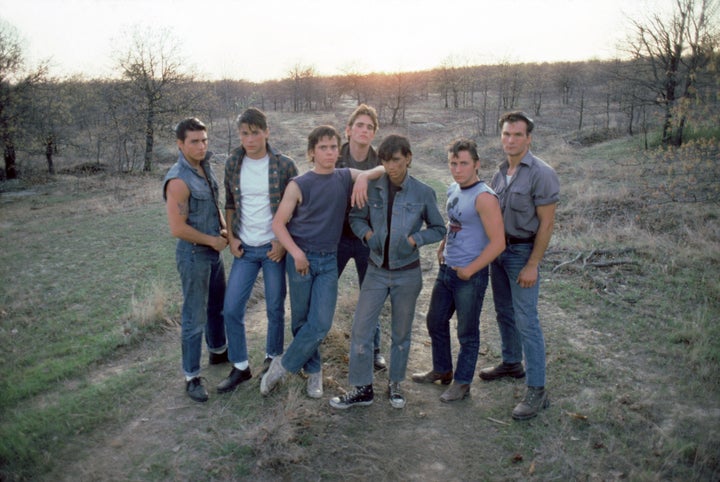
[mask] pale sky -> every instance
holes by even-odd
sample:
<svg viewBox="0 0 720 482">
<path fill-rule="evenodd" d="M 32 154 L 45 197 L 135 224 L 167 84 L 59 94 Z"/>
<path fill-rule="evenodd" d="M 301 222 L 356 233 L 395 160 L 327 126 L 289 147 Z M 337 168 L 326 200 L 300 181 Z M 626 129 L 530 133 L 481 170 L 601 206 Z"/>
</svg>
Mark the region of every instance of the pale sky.
<svg viewBox="0 0 720 482">
<path fill-rule="evenodd" d="M 15 27 L 24 43 L 27 60 L 32 63 L 51 58 L 51 73 L 60 76 L 82 73 L 90 77 L 114 76 L 111 55 L 114 49 L 127 45 L 122 34 L 135 26 L 169 29 L 180 41 L 182 58 L 201 76 L 210 79 L 231 78 L 258 81 L 285 77 L 294 65 L 313 66 L 319 75 L 341 74 L 349 70 L 364 72 L 390 72 L 433 69 L 444 63 L 458 66 L 499 63 L 574 61 L 594 59 L 610 59 L 616 57 L 618 42 L 626 38 L 630 19 L 644 19 L 651 13 L 670 12 L 676 0 L 358 0 L 123 0 L 0 0 L 0 18 Z"/>
</svg>

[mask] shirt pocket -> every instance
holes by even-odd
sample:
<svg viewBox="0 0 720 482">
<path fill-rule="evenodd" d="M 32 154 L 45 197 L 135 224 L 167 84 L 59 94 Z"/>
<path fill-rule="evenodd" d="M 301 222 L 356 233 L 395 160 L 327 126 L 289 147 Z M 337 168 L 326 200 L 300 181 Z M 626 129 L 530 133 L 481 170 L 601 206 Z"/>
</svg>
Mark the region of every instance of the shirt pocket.
<svg viewBox="0 0 720 482">
<path fill-rule="evenodd" d="M 515 218 L 518 222 L 518 227 L 527 227 L 530 222 L 535 218 L 535 208 L 532 196 L 528 193 L 516 192 L 508 192 L 508 202 L 507 206 L 511 209 Z"/>
<path fill-rule="evenodd" d="M 425 207 L 424 203 L 405 203 L 402 207 L 402 229 L 406 230 L 406 235 L 409 235 L 413 234 L 421 228 L 423 219 L 424 207 Z"/>
</svg>

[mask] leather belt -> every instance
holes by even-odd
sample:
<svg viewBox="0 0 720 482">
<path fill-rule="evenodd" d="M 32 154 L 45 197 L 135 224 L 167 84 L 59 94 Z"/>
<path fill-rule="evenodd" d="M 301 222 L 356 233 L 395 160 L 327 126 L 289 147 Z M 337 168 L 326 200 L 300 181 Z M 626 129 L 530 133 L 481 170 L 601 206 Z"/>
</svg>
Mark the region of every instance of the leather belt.
<svg viewBox="0 0 720 482">
<path fill-rule="evenodd" d="M 507 234 L 505 238 L 506 240 L 506 244 L 508 245 L 521 244 L 530 244 L 534 243 L 535 237 L 536 236 L 533 236 L 529 238 L 520 238 L 508 235 Z"/>
</svg>

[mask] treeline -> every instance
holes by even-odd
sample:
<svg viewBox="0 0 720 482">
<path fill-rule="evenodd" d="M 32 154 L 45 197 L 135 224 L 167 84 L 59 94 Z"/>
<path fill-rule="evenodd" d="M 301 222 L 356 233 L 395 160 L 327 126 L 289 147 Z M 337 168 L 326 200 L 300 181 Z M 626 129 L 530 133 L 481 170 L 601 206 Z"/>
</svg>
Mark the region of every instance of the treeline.
<svg viewBox="0 0 720 482">
<path fill-rule="evenodd" d="M 312 66 L 295 65 L 283 79 L 257 83 L 234 79 L 200 81 L 184 69 L 185 62 L 177 54 L 179 46 L 167 32 L 136 31 L 126 48 L 114 59 L 118 79 L 52 78 L 46 65 L 26 70 L 16 32 L 0 22 L 0 135 L 6 168 L 0 173 L 5 179 L 18 177 L 18 158 L 44 155 L 49 173 L 54 173 L 54 157 L 62 153 L 89 162 L 110 164 L 117 171 L 152 171 L 157 140 L 170 140 L 174 122 L 191 112 L 215 126 L 226 127 L 231 140 L 236 116 L 251 104 L 267 111 L 300 112 L 334 110 L 343 98 L 374 105 L 385 124 L 395 125 L 404 122 L 407 109 L 417 101 L 436 102 L 439 109 L 470 110 L 476 121 L 476 136 L 496 135 L 496 121 L 503 111 L 519 108 L 541 117 L 546 110 L 560 106 L 569 125 L 565 128 L 581 137 L 584 131 L 612 131 L 632 135 L 657 131 L 662 146 L 680 146 L 690 135 L 717 135 L 720 95 L 717 48 L 720 37 L 716 21 L 718 6 L 717 0 L 678 0 L 676 12 L 666 18 L 652 15 L 643 22 L 632 22 L 633 34 L 627 39 L 624 60 L 531 64 L 466 65 L 451 59 L 432 71 L 365 74 L 349 71 L 337 76 L 319 76 Z"/>
</svg>

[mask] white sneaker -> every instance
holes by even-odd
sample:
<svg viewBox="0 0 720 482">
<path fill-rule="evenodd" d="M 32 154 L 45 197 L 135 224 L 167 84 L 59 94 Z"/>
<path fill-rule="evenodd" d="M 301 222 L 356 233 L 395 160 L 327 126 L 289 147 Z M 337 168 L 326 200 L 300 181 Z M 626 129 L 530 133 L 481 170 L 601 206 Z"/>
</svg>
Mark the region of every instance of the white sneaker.
<svg viewBox="0 0 720 482">
<path fill-rule="evenodd" d="M 322 370 L 318 371 L 320 372 L 310 374 L 308 375 L 307 386 L 307 395 L 311 398 L 321 398 L 323 395 L 323 385 Z"/>
<path fill-rule="evenodd" d="M 283 367 L 281 361 L 283 356 L 279 355 L 273 359 L 268 370 L 261 379 L 260 387 L 260 391 L 263 396 L 267 396 L 275 387 L 278 383 L 282 381 L 287 372 Z"/>
</svg>

